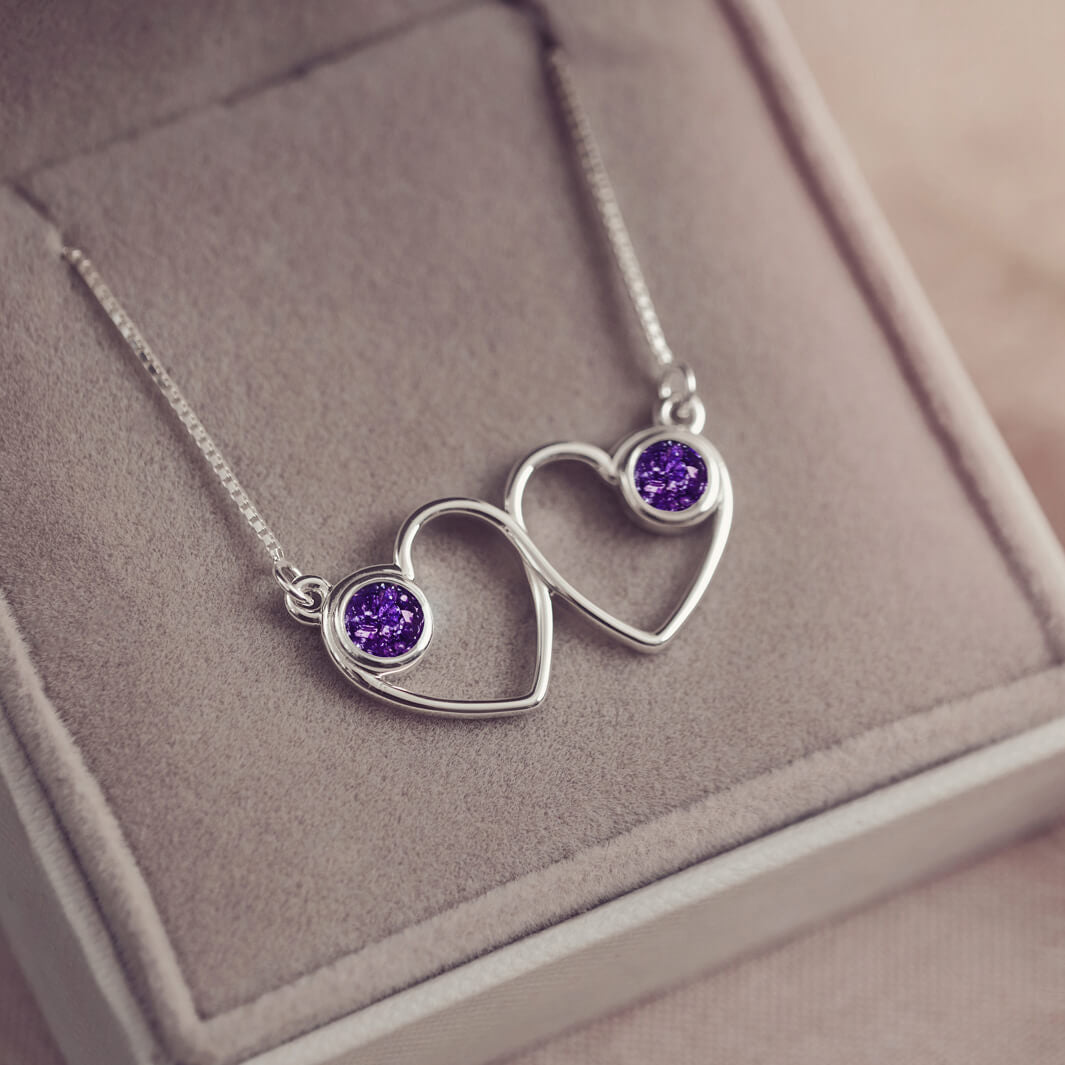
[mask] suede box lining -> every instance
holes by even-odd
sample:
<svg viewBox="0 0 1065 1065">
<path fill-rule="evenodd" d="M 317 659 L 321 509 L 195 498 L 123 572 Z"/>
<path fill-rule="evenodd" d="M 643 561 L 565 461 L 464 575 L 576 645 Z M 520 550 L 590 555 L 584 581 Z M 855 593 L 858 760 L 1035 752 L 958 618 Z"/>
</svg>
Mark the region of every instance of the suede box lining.
<svg viewBox="0 0 1065 1065">
<path fill-rule="evenodd" d="M 0 40 L 19 47 L 6 47 L 0 83 L 0 179 L 15 180 L 43 166 L 138 132 L 221 99 L 234 98 L 300 73 L 310 66 L 366 46 L 428 16 L 462 6 L 462 0 L 321 0 L 296 5 L 283 0 L 236 0 L 221 6 L 206 0 L 186 0 L 180 6 L 152 8 L 127 0 L 77 4 L 53 0 L 0 3 Z"/>
<path fill-rule="evenodd" d="M 1062 598 L 1056 556 L 1011 486 L 1009 461 L 973 427 L 983 417 L 817 108 L 770 13 L 743 3 L 721 8 L 685 0 L 660 19 L 636 5 L 571 4 L 559 16 L 670 333 L 710 387 L 710 433 L 729 459 L 739 489 L 736 536 L 704 607 L 669 654 L 649 661 L 609 645 L 561 609 L 551 705 L 525 722 L 472 726 L 421 722 L 372 707 L 349 693 L 263 589 L 262 562 L 113 336 L 56 257 L 58 234 L 12 194 L 0 198 L 14 264 L 4 291 L 3 629 L 10 648 L 0 678 L 3 706 L 53 802 L 138 993 L 170 1054 L 180 1061 L 236 1060 L 510 940 L 745 840 L 1061 712 Z M 334 576 L 387 553 L 391 531 L 412 507 L 450 489 L 497 499 L 506 461 L 563 434 L 605 443 L 644 422 L 647 389 L 545 101 L 531 33 L 520 17 L 488 3 L 437 20 L 224 107 L 211 107 L 21 179 L 32 200 L 97 259 L 188 391 L 295 556 Z M 519 566 L 491 537 L 448 529 L 420 549 L 449 630 L 424 685 L 461 691 L 476 660 L 479 686 L 518 684 L 530 619 Z M 698 546 L 654 543 L 618 525 L 612 503 L 595 484 L 563 474 L 540 485 L 533 531 L 620 609 L 638 611 L 680 576 Z M 388 424 L 388 491 L 366 484 L 381 422 Z M 489 578 L 505 593 L 478 601 Z"/>
</svg>

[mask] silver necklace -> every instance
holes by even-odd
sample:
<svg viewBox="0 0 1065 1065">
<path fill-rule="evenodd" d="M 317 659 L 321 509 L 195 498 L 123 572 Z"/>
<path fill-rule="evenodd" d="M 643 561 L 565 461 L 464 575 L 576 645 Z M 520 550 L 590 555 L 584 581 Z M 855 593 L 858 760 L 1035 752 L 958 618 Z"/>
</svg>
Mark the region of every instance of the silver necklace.
<svg viewBox="0 0 1065 1065">
<path fill-rule="evenodd" d="M 705 412 L 691 367 L 677 361 L 667 342 L 564 51 L 545 14 L 538 4 L 517 2 L 532 14 L 539 34 L 548 85 L 556 99 L 585 185 L 595 207 L 654 362 L 656 391 L 650 426 L 626 437 L 611 453 L 586 442 L 553 443 L 537 449 L 515 465 L 507 484 L 503 508 L 472 497 L 433 500 L 410 515 L 398 531 L 392 562 L 359 570 L 335 583 L 297 568 L 179 388 L 84 252 L 65 246 L 63 252 L 172 407 L 230 497 L 268 553 L 289 615 L 300 623 L 319 628 L 327 654 L 346 679 L 367 694 L 395 706 L 424 714 L 456 718 L 502 717 L 526 713 L 542 704 L 548 692 L 553 636 L 552 595 L 563 600 L 617 640 L 639 651 L 658 651 L 673 640 L 705 594 L 722 555 L 731 525 L 734 499 L 724 459 L 703 435 Z M 457 514 L 483 522 L 504 535 L 521 556 L 535 610 L 537 643 L 533 684 L 525 695 L 489 700 L 448 699 L 412 692 L 392 679 L 420 659 L 432 640 L 433 612 L 416 579 L 411 550 L 420 531 L 437 517 Z M 609 613 L 567 580 L 540 550 L 526 529 L 523 501 L 528 482 L 542 466 L 563 461 L 583 462 L 619 492 L 624 509 L 644 527 L 658 533 L 680 533 L 713 518 L 713 526 L 702 562 L 669 617 L 657 629 L 643 629 Z"/>
</svg>

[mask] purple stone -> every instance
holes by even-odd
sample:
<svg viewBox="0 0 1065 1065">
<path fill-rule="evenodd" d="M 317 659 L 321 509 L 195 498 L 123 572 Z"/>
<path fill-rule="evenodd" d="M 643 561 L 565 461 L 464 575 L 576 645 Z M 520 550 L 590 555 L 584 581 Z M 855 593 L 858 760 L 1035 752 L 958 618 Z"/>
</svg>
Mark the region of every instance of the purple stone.
<svg viewBox="0 0 1065 1065">
<path fill-rule="evenodd" d="M 367 654 L 382 658 L 399 658 L 415 646 L 423 631 L 425 621 L 422 607 L 417 597 L 403 585 L 385 580 L 364 585 L 352 595 L 345 606 L 344 623 L 348 637 L 355 646 Z"/>
<path fill-rule="evenodd" d="M 706 491 L 708 480 L 707 466 L 702 456 L 686 443 L 666 439 L 657 441 L 642 451 L 635 464 L 634 479 L 637 492 L 643 500 L 655 509 L 673 512 L 683 511 L 696 504 Z"/>
</svg>

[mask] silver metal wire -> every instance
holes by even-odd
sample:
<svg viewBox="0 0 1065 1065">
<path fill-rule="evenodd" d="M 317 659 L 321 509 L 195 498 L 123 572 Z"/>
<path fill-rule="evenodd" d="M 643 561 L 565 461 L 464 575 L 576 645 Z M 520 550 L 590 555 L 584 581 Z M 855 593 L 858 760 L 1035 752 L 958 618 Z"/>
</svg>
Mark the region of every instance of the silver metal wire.
<svg viewBox="0 0 1065 1065">
<path fill-rule="evenodd" d="M 658 371 L 656 376 L 661 386 L 677 377 L 666 372 L 678 363 L 667 341 L 651 295 L 589 119 L 580 98 L 567 54 L 551 29 L 545 11 L 538 5 L 518 4 L 533 13 L 540 33 L 547 81 L 566 124 L 567 133 L 585 185 L 595 207 L 638 321 Z M 694 375 L 685 367 L 684 382 L 689 385 L 683 400 L 694 396 Z"/>
<path fill-rule="evenodd" d="M 279 569 L 287 566 L 282 546 L 181 391 L 159 361 L 136 325 L 111 291 L 87 256 L 77 248 L 63 247 L 62 256 L 77 272 L 175 412 L 224 488 Z"/>
</svg>

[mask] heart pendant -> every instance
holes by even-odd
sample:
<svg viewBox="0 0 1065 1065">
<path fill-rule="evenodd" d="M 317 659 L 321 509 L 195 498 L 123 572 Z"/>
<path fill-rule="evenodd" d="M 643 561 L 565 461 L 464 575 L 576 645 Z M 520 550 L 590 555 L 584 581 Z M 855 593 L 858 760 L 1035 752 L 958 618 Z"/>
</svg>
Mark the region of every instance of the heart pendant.
<svg viewBox="0 0 1065 1065">
<path fill-rule="evenodd" d="M 296 575 L 284 600 L 291 615 L 301 623 L 320 626 L 323 642 L 332 661 L 348 681 L 368 695 L 404 709 L 428 715 L 453 718 L 485 718 L 511 716 L 529 712 L 543 703 L 548 689 L 553 635 L 553 617 L 549 590 L 529 561 L 531 544 L 525 531 L 503 510 L 480 500 L 456 498 L 433 501 L 413 513 L 402 526 L 395 542 L 394 563 L 359 570 L 331 587 L 319 577 Z M 411 551 L 417 535 L 430 521 L 445 515 L 459 515 L 483 521 L 507 537 L 521 553 L 535 611 L 537 639 L 533 684 L 525 695 L 491 700 L 448 699 L 416 693 L 394 683 L 390 678 L 413 665 L 424 654 L 432 638 L 433 616 L 428 599 L 416 583 Z"/>
<path fill-rule="evenodd" d="M 725 548 L 733 516 L 733 493 L 727 467 L 717 450 L 700 434 L 679 426 L 659 425 L 626 437 L 611 454 L 591 444 L 575 442 L 550 444 L 535 450 L 514 468 L 506 489 L 506 508 L 518 525 L 525 529 L 523 498 L 531 477 L 540 467 L 560 461 L 578 461 L 591 467 L 605 482 L 617 488 L 632 517 L 645 527 L 658 532 L 678 533 L 712 518 L 714 524 L 704 557 L 685 592 L 664 623 L 654 630 L 643 629 L 614 616 L 582 593 L 533 545 L 529 561 L 554 593 L 612 636 L 635 649 L 647 652 L 658 651 L 671 642 L 691 615 L 708 588 Z"/>
</svg>

